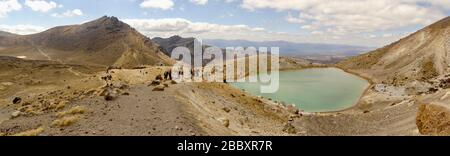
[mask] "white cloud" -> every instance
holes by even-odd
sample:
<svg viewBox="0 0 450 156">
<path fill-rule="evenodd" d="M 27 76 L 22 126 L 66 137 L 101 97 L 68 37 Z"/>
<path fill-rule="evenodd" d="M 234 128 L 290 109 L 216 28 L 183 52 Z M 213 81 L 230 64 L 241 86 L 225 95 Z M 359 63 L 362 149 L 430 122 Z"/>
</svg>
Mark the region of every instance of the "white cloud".
<svg viewBox="0 0 450 156">
<path fill-rule="evenodd" d="M 204 5 L 208 3 L 208 0 L 190 0 L 191 2 L 196 4 L 199 5 Z"/>
<path fill-rule="evenodd" d="M 378 37 L 378 36 L 374 34 L 371 34 L 367 37 L 371 38 L 375 38 Z"/>
<path fill-rule="evenodd" d="M 237 1 L 235 0 L 225 0 L 226 3 L 231 3 Z"/>
<path fill-rule="evenodd" d="M 383 34 L 382 37 L 391 37 L 395 35 L 392 34 Z"/>
<path fill-rule="evenodd" d="M 62 13 L 53 13 L 51 16 L 58 18 L 73 17 L 78 16 L 82 16 L 83 14 L 83 12 L 79 9 L 75 9 L 73 10 L 67 10 L 66 12 Z"/>
<path fill-rule="evenodd" d="M 62 7 L 62 5 L 58 5 L 57 3 L 53 1 L 37 0 L 26 0 L 25 3 L 26 6 L 30 7 L 33 11 L 46 12 L 47 12 L 53 9 L 58 7 Z"/>
<path fill-rule="evenodd" d="M 140 5 L 141 8 L 155 8 L 164 10 L 173 9 L 174 3 L 172 0 L 144 0 Z"/>
<path fill-rule="evenodd" d="M 450 9 L 450 1 L 448 0 L 429 0 L 429 4 L 430 3 L 436 6 L 446 9 Z"/>
<path fill-rule="evenodd" d="M 380 46 L 397 40 L 403 36 L 396 35 L 372 38 L 368 38 L 367 35 L 355 35 L 341 36 L 328 32 L 332 30 L 320 31 L 322 30 L 313 30 L 309 33 L 295 33 L 275 32 L 269 31 L 259 27 L 251 27 L 247 25 L 225 25 L 201 22 L 195 22 L 181 18 L 166 18 L 164 19 L 124 19 L 123 21 L 135 28 L 141 33 L 150 37 L 169 37 L 175 35 L 180 35 L 186 37 L 196 37 L 204 39 L 230 39 L 228 40 L 241 39 L 255 41 L 272 41 L 281 40 L 300 43 L 319 43 L 344 44 L 370 46 Z"/>
<path fill-rule="evenodd" d="M 8 13 L 14 11 L 20 10 L 22 7 L 22 5 L 16 0 L 1 0 L 0 3 L 0 18 L 3 17 L 7 16 Z"/>
<path fill-rule="evenodd" d="M 232 13 L 226 13 L 226 14 L 219 16 L 222 18 L 232 17 L 236 16 Z"/>
<path fill-rule="evenodd" d="M 325 33 L 321 31 L 312 31 L 311 34 L 317 35 L 321 35 Z"/>
<path fill-rule="evenodd" d="M 294 17 L 290 14 L 286 17 L 286 19 L 285 20 L 290 23 L 303 23 L 306 21 L 300 18 Z"/>
<path fill-rule="evenodd" d="M 298 16 L 287 15 L 286 21 L 293 23 L 302 23 L 306 22 L 317 26 L 316 29 L 329 29 L 328 33 L 337 33 L 337 35 L 342 35 L 354 33 L 371 32 L 396 29 L 416 25 L 428 25 L 448 15 L 445 13 L 450 7 L 450 0 L 398 0 L 394 1 L 390 0 L 342 0 L 338 1 L 320 0 L 242 0 L 241 7 L 249 10 L 266 9 L 273 9 L 279 11 L 291 11 L 298 12 Z"/>
<path fill-rule="evenodd" d="M 0 25 L 0 30 L 16 34 L 25 35 L 32 34 L 44 31 L 45 29 L 44 27 L 32 25 Z"/>
<path fill-rule="evenodd" d="M 264 31 L 264 28 L 254 27 L 250 27 L 246 25 L 224 25 L 216 24 L 201 22 L 193 22 L 186 19 L 180 18 L 168 18 L 164 19 L 125 19 L 124 21 L 137 29 L 145 34 L 149 35 L 153 35 L 158 34 L 158 36 L 164 36 L 166 37 L 179 34 L 191 34 L 200 35 L 210 33 L 232 33 L 255 32 Z"/>
<path fill-rule="evenodd" d="M 300 27 L 303 29 L 313 29 L 315 28 L 311 25 L 304 25 Z"/>
</svg>

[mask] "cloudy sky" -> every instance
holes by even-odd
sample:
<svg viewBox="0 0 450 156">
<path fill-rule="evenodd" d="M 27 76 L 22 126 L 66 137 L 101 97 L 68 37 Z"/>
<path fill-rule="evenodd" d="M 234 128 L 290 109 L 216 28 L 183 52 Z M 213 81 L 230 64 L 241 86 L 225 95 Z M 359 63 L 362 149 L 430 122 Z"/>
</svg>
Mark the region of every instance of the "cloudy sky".
<svg viewBox="0 0 450 156">
<path fill-rule="evenodd" d="M 131 25 L 144 34 L 150 37 L 168 37 L 176 34 L 186 37 L 192 36 L 207 39 L 242 39 L 256 41 L 281 40 L 296 42 L 319 43 L 331 43 L 379 47 L 396 40 L 440 19 L 450 15 L 450 0 L 0 0 L 0 30 L 21 34 L 29 34 L 39 32 L 52 27 L 62 25 L 77 24 L 95 19 L 104 15 L 115 16 Z"/>
</svg>

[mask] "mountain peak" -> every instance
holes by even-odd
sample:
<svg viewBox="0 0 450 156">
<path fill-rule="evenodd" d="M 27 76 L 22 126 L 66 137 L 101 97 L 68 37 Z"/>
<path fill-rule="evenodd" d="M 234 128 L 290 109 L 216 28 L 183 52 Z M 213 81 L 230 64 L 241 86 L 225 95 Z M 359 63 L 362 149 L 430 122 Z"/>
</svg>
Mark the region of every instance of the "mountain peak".
<svg viewBox="0 0 450 156">
<path fill-rule="evenodd" d="M 118 31 L 131 29 L 131 26 L 121 21 L 116 17 L 112 16 L 111 17 L 107 16 L 103 16 L 103 17 L 97 19 L 90 22 L 85 23 L 81 25 L 83 28 L 94 29 L 100 28 L 101 29 L 106 29 L 110 31 L 116 32 Z"/>
<path fill-rule="evenodd" d="M 90 64 L 104 66 L 114 66 L 128 68 L 142 65 L 171 64 L 172 60 L 163 54 L 159 48 L 149 39 L 127 24 L 121 21 L 116 17 L 104 16 L 95 20 L 79 25 L 60 26 L 52 28 L 40 33 L 13 38 L 0 40 L 0 45 L 7 45 L 12 48 L 17 47 L 25 47 L 30 49 L 22 50 L 30 54 L 35 53 L 35 46 L 39 46 L 42 51 L 58 51 L 51 57 L 63 61 L 67 61 L 74 64 Z M 9 52 L 14 50 L 5 49 L 0 51 L 0 53 L 3 51 Z"/>
<path fill-rule="evenodd" d="M 173 35 L 175 36 L 171 36 L 169 39 L 169 40 L 174 41 L 178 41 L 184 38 L 182 38 L 182 37 L 178 35 Z"/>
<path fill-rule="evenodd" d="M 108 16 L 104 16 L 100 18 L 102 21 L 106 21 L 116 24 L 120 23 L 120 21 L 117 17 L 113 16 L 109 17 Z"/>
</svg>

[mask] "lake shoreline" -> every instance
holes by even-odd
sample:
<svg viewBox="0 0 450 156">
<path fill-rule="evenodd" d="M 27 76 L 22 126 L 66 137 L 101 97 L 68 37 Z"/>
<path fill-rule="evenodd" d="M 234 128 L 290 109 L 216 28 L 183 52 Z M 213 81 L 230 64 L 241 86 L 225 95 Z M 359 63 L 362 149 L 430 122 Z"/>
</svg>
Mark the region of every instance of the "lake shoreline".
<svg viewBox="0 0 450 156">
<path fill-rule="evenodd" d="M 293 69 L 280 69 L 280 71 L 287 71 L 294 70 L 292 71 L 299 70 L 303 70 L 315 68 L 334 68 L 339 69 L 349 74 L 354 75 L 361 78 L 366 80 L 369 84 L 364 91 L 360 96 L 358 101 L 350 107 L 345 109 L 335 111 L 331 111 L 317 112 L 315 113 L 324 113 L 322 114 L 332 113 L 330 114 L 340 113 L 354 109 L 361 105 L 361 101 L 364 96 L 368 95 L 369 92 L 372 87 L 374 86 L 375 82 L 370 78 L 366 76 L 360 74 L 356 72 L 343 68 L 336 65 L 316 65 L 318 66 L 301 67 L 303 68 Z"/>
<path fill-rule="evenodd" d="M 301 71 L 311 69 L 321 69 L 328 68 L 338 70 L 342 72 L 346 73 L 350 75 L 358 78 L 365 81 L 368 84 L 363 87 L 364 88 L 364 92 L 363 90 L 359 96 L 358 94 L 358 99 L 352 104 L 347 107 L 343 108 L 345 109 L 340 109 L 329 111 L 320 111 L 314 112 L 316 111 L 307 112 L 310 113 L 333 113 L 337 113 L 342 112 L 356 108 L 360 103 L 363 96 L 364 97 L 365 96 L 372 86 L 372 84 L 373 84 L 371 80 L 358 74 L 356 74 L 354 73 L 335 66 L 329 65 L 321 65 L 319 66 L 313 66 L 298 68 L 280 69 L 280 71 Z M 236 86 L 232 86 L 240 89 L 243 89 Z M 299 106 L 296 107 L 302 110 Z M 281 100 L 276 100 L 279 101 L 283 101 Z M 257 96 L 259 95 L 255 95 L 253 96 Z"/>
<path fill-rule="evenodd" d="M 359 77 L 366 80 L 369 84 L 359 98 L 359 100 L 353 106 L 346 109 L 340 110 L 341 111 L 336 111 L 328 112 L 329 113 L 339 113 L 355 109 L 359 106 L 361 105 L 361 101 L 364 96 L 368 95 L 369 91 L 374 85 L 375 84 L 373 80 L 370 78 L 366 76 L 364 76 L 356 72 L 348 70 L 349 69 L 342 68 L 338 66 L 335 65 L 331 67 L 333 67 L 341 70 L 345 72 Z M 327 112 L 323 112 L 326 113 L 328 113 Z"/>
</svg>

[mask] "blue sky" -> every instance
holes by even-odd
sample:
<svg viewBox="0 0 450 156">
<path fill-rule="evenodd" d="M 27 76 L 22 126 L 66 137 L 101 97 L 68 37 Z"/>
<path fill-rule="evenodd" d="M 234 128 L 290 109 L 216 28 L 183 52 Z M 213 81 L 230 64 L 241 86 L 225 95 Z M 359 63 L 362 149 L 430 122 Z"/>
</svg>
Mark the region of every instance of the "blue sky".
<svg viewBox="0 0 450 156">
<path fill-rule="evenodd" d="M 55 26 L 71 24 L 78 24 L 98 18 L 104 15 L 115 16 L 134 27 L 142 33 L 150 37 L 167 37 L 178 34 L 187 37 L 193 36 L 201 38 L 222 39 L 242 39 L 258 41 L 273 40 L 282 40 L 294 42 L 331 43 L 372 46 L 382 46 L 400 38 L 440 19 L 450 15 L 450 1 L 446 0 L 346 0 L 338 1 L 316 0 L 0 0 L 0 30 L 23 34 L 35 33 Z"/>
</svg>

